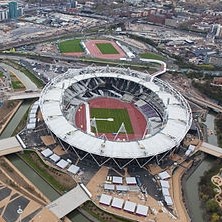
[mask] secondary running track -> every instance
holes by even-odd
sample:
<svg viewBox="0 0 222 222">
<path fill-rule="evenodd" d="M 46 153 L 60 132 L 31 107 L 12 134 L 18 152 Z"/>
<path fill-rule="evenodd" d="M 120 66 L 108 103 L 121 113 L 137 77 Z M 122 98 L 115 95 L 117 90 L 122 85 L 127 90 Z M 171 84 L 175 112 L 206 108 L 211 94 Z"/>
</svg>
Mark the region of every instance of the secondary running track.
<svg viewBox="0 0 222 222">
<path fill-rule="evenodd" d="M 111 40 L 89 40 L 85 42 L 85 44 L 90 53 L 91 56 L 93 57 L 105 59 L 118 59 L 126 57 L 126 56 L 123 50 L 117 45 L 115 41 Z M 118 54 L 102 54 L 98 47 L 95 45 L 99 43 L 108 43 L 112 44 L 112 45 L 118 52 Z"/>
</svg>

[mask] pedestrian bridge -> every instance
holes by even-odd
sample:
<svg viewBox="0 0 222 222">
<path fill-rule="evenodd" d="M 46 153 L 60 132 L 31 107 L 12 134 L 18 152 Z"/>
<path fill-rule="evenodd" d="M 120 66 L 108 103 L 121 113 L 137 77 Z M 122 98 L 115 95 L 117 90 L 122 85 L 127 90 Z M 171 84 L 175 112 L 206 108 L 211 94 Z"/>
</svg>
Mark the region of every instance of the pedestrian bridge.
<svg viewBox="0 0 222 222">
<path fill-rule="evenodd" d="M 204 142 L 203 141 L 199 148 L 199 150 L 200 150 L 208 154 L 212 155 L 216 157 L 222 158 L 222 148 L 218 147 L 208 143 Z"/>
<path fill-rule="evenodd" d="M 16 138 L 17 137 L 9 137 L 11 138 L 1 139 L 0 142 L 0 156 L 2 156 L 13 153 L 19 152 L 23 150 L 22 146 L 20 144 Z"/>
<path fill-rule="evenodd" d="M 72 211 L 79 207 L 80 206 L 85 202 L 91 199 L 91 195 L 87 188 L 82 184 L 77 184 L 77 186 L 57 199 L 46 206 L 48 209 L 60 219 L 64 217 Z"/>
<path fill-rule="evenodd" d="M 7 100 L 22 100 L 26 99 L 39 98 L 40 96 L 40 92 L 38 91 L 34 91 L 32 92 L 19 92 L 13 93 L 8 96 Z"/>
</svg>

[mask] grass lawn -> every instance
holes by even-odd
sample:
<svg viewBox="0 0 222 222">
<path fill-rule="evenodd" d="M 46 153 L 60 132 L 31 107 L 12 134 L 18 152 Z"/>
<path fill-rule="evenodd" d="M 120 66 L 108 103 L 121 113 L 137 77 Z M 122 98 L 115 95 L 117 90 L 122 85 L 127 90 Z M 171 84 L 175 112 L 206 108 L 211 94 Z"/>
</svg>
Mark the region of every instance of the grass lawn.
<svg viewBox="0 0 222 222">
<path fill-rule="evenodd" d="M 59 49 L 61 53 L 76 52 L 82 52 L 84 51 L 80 43 L 82 41 L 79 39 L 73 39 L 69 40 L 63 41 L 58 44 Z"/>
<path fill-rule="evenodd" d="M 90 114 L 91 118 L 95 118 L 94 117 L 97 119 L 96 122 L 97 128 L 99 133 L 117 133 L 122 123 L 124 122 L 127 133 L 131 134 L 132 132 L 133 134 L 133 129 L 131 123 L 128 113 L 129 112 L 125 109 L 116 109 L 96 108 L 91 108 L 90 110 Z M 97 120 L 100 119 L 106 119 L 109 118 L 113 118 L 113 121 L 101 120 Z M 95 133 L 95 129 L 93 126 L 92 129 Z"/>
<path fill-rule="evenodd" d="M 21 81 L 12 73 L 10 73 L 12 88 L 15 90 L 25 89 L 25 87 Z"/>
<path fill-rule="evenodd" d="M 167 59 L 162 56 L 161 55 L 149 52 L 148 53 L 144 53 L 140 54 L 140 57 L 146 59 L 152 59 L 164 61 L 165 59 Z"/>
<path fill-rule="evenodd" d="M 0 72 L 0 78 L 4 77 L 3 76 L 3 72 L 1 70 Z"/>
<path fill-rule="evenodd" d="M 96 43 L 96 45 L 99 49 L 102 54 L 119 54 L 119 53 L 111 43 Z"/>
</svg>

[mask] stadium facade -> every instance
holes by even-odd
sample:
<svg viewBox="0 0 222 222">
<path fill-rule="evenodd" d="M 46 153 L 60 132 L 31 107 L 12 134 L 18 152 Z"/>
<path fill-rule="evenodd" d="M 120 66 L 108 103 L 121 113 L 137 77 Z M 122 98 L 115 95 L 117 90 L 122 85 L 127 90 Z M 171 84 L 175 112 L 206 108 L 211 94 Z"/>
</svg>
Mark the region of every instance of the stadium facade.
<svg viewBox="0 0 222 222">
<path fill-rule="evenodd" d="M 107 164 L 115 164 L 121 169 L 132 163 L 136 163 L 141 167 L 154 160 L 159 164 L 165 157 L 176 150 L 187 133 L 192 123 L 192 113 L 189 105 L 182 95 L 171 86 L 165 82 L 146 73 L 124 68 L 102 67 L 92 66 L 80 69 L 69 69 L 66 73 L 55 78 L 45 86 L 41 94 L 40 101 L 40 107 L 44 121 L 49 131 L 60 143 L 65 149 L 75 153 L 80 160 L 88 159 L 92 159 L 100 166 Z M 147 127 L 142 138 L 138 140 L 112 141 L 105 138 L 97 137 L 90 131 L 84 131 L 76 127 L 75 121 L 73 117 L 81 104 L 87 104 L 89 100 L 97 97 L 116 98 L 123 101 L 135 104 L 139 110 L 143 113 L 147 121 Z M 90 130 L 90 116 L 88 116 L 88 127 Z"/>
</svg>

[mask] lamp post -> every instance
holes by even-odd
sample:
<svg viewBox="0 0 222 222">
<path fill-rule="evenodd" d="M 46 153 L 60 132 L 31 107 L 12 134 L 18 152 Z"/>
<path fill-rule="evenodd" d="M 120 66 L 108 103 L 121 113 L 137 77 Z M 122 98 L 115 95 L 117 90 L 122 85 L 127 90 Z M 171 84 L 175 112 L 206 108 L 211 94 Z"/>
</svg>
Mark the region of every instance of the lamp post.
<svg viewBox="0 0 222 222">
<path fill-rule="evenodd" d="M 19 222 L 21 222 L 21 214 L 23 213 L 23 209 L 22 211 L 20 204 L 18 207 L 17 213 L 19 214 Z"/>
</svg>

